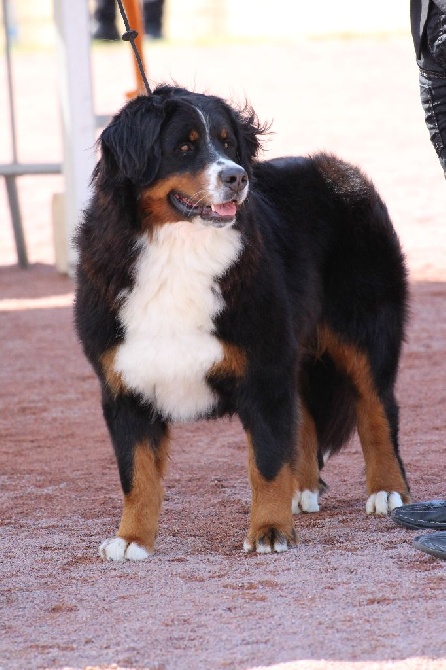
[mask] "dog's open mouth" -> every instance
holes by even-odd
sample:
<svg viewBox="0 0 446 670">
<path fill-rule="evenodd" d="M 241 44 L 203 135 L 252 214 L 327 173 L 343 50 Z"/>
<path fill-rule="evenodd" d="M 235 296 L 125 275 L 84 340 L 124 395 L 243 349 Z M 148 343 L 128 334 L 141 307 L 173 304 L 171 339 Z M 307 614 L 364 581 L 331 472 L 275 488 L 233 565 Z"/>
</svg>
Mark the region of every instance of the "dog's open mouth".
<svg viewBox="0 0 446 670">
<path fill-rule="evenodd" d="M 169 196 L 170 201 L 174 208 L 184 216 L 190 218 L 198 216 L 204 221 L 218 227 L 222 227 L 235 219 L 237 210 L 237 206 L 235 202 L 231 201 L 219 204 L 204 205 L 200 203 L 196 204 L 185 196 L 176 192 L 172 192 Z"/>
</svg>

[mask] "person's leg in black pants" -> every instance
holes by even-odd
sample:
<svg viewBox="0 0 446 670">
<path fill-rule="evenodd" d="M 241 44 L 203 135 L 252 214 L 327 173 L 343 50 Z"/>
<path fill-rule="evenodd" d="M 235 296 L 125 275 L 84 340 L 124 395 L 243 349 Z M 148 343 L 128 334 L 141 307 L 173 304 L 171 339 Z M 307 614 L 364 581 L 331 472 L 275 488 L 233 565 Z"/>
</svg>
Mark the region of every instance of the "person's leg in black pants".
<svg viewBox="0 0 446 670">
<path fill-rule="evenodd" d="M 143 0 L 143 11 L 145 34 L 153 39 L 158 39 L 162 37 L 162 28 L 163 8 L 164 0 Z"/>
<path fill-rule="evenodd" d="M 446 12 L 441 8 L 446 2 L 442 0 L 436 4 L 435 0 L 431 0 L 427 5 L 426 0 L 412 0 L 411 6 L 412 18 L 412 30 L 420 73 L 419 77 L 421 100 L 425 113 L 426 124 L 429 130 L 430 137 L 446 176 Z M 424 12 L 426 18 L 420 20 L 420 12 L 422 17 Z"/>
<path fill-rule="evenodd" d="M 95 28 L 93 35 L 93 39 L 106 40 L 119 40 L 119 34 L 116 25 L 116 4 L 115 0 L 96 0 L 96 7 L 94 12 Z"/>
</svg>

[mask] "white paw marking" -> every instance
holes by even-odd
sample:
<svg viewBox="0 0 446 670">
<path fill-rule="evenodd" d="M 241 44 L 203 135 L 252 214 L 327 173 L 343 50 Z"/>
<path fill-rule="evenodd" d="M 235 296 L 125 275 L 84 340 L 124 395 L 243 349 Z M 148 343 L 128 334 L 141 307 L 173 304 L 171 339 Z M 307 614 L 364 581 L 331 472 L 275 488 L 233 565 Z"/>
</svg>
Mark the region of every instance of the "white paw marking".
<svg viewBox="0 0 446 670">
<path fill-rule="evenodd" d="M 288 542 L 285 540 L 279 541 L 281 540 L 276 540 L 274 543 L 274 550 L 276 553 L 280 553 L 284 552 L 288 550 Z"/>
<path fill-rule="evenodd" d="M 389 494 L 388 503 L 388 507 L 390 512 L 395 508 L 403 506 L 403 502 L 400 494 L 396 492 L 392 492 Z"/>
<path fill-rule="evenodd" d="M 272 549 L 269 543 L 259 543 L 261 542 L 257 543 L 256 552 L 260 554 L 267 554 L 272 553 Z"/>
<path fill-rule="evenodd" d="M 297 490 L 293 496 L 292 505 L 292 513 L 295 514 L 302 512 L 310 513 L 311 512 L 317 512 L 320 510 L 319 503 L 319 492 L 306 489 L 302 491 Z"/>
<path fill-rule="evenodd" d="M 275 540 L 272 548 L 269 542 L 259 541 L 256 545 L 246 538 L 243 545 L 243 550 L 247 553 L 253 552 L 254 550 L 259 554 L 281 553 L 288 550 L 288 541 L 282 537 Z"/>
<path fill-rule="evenodd" d="M 115 561 L 134 560 L 132 561 L 144 560 L 150 556 L 149 552 L 135 542 L 129 543 L 121 537 L 116 537 L 104 541 L 99 548 L 99 554 L 104 560 Z"/>
<path fill-rule="evenodd" d="M 139 560 L 144 560 L 150 556 L 149 552 L 144 548 L 139 545 L 135 542 L 129 544 L 125 553 L 125 558 L 128 560 L 138 561 Z"/>
<path fill-rule="evenodd" d="M 297 490 L 294 495 L 292 501 L 292 514 L 299 514 L 301 511 L 300 503 L 302 495 L 302 493 L 298 490 Z"/>
<path fill-rule="evenodd" d="M 403 505 L 403 502 L 400 494 L 396 492 L 380 491 L 369 496 L 366 503 L 366 513 L 369 514 L 386 515 L 394 509 Z"/>
</svg>

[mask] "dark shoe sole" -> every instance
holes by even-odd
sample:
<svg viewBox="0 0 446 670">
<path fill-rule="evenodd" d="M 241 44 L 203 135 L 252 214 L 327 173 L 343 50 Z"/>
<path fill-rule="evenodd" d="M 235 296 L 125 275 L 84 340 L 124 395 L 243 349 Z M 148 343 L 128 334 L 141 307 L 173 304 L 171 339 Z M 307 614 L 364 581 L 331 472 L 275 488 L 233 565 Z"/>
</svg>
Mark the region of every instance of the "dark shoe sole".
<svg viewBox="0 0 446 670">
<path fill-rule="evenodd" d="M 413 543 L 414 547 L 437 558 L 446 560 L 446 532 L 437 532 L 419 536 L 414 538 Z"/>
<path fill-rule="evenodd" d="M 394 509 L 391 514 L 391 517 L 394 522 L 401 526 L 413 529 L 446 530 L 446 500 L 435 500 L 427 502 L 410 504 Z"/>
</svg>

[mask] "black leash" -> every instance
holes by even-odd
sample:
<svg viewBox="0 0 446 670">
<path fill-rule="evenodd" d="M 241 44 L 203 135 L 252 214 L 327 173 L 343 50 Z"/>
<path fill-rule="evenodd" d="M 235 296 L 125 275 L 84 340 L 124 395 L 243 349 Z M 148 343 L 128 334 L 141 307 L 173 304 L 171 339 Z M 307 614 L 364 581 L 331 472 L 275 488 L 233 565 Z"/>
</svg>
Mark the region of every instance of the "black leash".
<svg viewBox="0 0 446 670">
<path fill-rule="evenodd" d="M 147 92 L 147 95 L 150 96 L 152 92 L 150 87 L 146 76 L 141 58 L 135 43 L 135 39 L 138 35 L 138 31 L 131 29 L 123 6 L 122 0 L 117 0 L 119 8 L 126 30 L 126 31 L 122 36 L 122 40 L 130 42 L 138 65 L 139 70 Z"/>
</svg>

